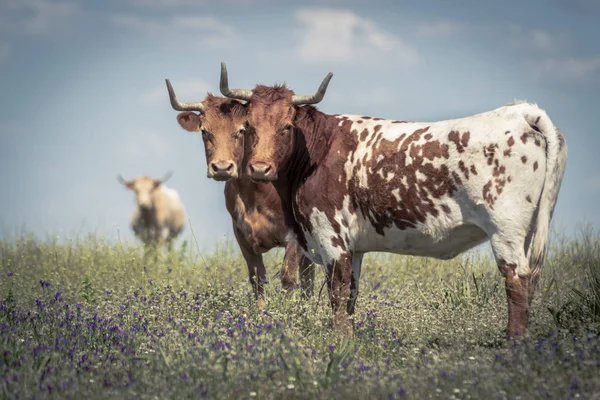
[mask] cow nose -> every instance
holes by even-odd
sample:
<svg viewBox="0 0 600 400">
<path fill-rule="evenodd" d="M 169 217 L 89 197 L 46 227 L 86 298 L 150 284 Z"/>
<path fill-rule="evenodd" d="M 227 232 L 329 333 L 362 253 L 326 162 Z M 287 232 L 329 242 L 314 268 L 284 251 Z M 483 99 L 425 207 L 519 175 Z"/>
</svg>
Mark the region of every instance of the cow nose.
<svg viewBox="0 0 600 400">
<path fill-rule="evenodd" d="M 234 164 L 230 161 L 219 161 L 217 162 L 212 162 L 211 165 L 212 171 L 215 173 L 220 173 L 225 172 L 229 173 L 232 172 Z"/>
<path fill-rule="evenodd" d="M 237 176 L 235 165 L 232 161 L 218 161 L 210 163 L 210 171 L 208 175 L 209 177 L 214 179 L 218 181 L 228 180 Z"/>
<path fill-rule="evenodd" d="M 270 181 L 275 179 L 276 175 L 273 167 L 269 164 L 265 162 L 255 162 L 249 164 L 250 175 L 253 180 L 262 181 Z"/>
</svg>

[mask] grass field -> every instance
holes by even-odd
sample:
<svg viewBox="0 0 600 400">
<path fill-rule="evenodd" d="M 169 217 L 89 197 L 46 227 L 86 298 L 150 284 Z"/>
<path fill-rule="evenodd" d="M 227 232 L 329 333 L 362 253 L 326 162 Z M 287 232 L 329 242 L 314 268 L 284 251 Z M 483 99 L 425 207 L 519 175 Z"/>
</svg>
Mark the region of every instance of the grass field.
<svg viewBox="0 0 600 400">
<path fill-rule="evenodd" d="M 0 398 L 236 398 L 479 398 L 492 399 L 565 398 L 600 398 L 600 235 L 588 227 L 574 237 L 553 240 L 534 302 L 527 342 L 514 345 L 503 340 L 507 317 L 504 284 L 491 257 L 477 253 L 442 262 L 433 259 L 376 254 L 365 257 L 357 310 L 355 339 L 339 342 L 330 330 L 326 287 L 318 296 L 325 276 L 318 270 L 314 296 L 305 302 L 296 291 L 286 296 L 276 276 L 283 251 L 268 254 L 269 280 L 266 309 L 255 308 L 244 262 L 235 246 L 223 245 L 210 254 L 198 254 L 193 241 L 184 243 L 169 261 L 143 262 L 138 244 L 112 244 L 93 236 L 78 239 L 38 238 L 27 235 L 0 242 L 0 369 L 2 373 Z"/>
</svg>

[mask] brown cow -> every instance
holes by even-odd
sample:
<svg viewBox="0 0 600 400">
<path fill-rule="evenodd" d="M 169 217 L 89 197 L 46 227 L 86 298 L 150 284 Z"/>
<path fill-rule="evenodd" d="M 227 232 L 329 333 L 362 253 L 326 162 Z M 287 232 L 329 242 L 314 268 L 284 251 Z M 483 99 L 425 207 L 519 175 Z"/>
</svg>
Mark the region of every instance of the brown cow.
<svg viewBox="0 0 600 400">
<path fill-rule="evenodd" d="M 267 280 L 262 254 L 275 247 L 285 246 L 285 253 L 281 273 L 282 287 L 291 291 L 297 283 L 296 276 L 299 266 L 302 294 L 311 297 L 313 288 L 314 270 L 310 260 L 303 256 L 294 242 L 286 242 L 287 230 L 283 221 L 281 203 L 273 185 L 256 184 L 246 177 L 239 177 L 238 174 L 244 164 L 244 148 L 246 129 L 246 107 L 238 101 L 208 94 L 203 102 L 191 103 L 179 103 L 168 78 L 166 82 L 172 107 L 179 112 L 177 119 L 182 128 L 191 132 L 201 132 L 205 147 L 207 167 L 207 176 L 218 181 L 225 181 L 225 197 L 226 207 L 232 219 L 234 234 L 248 267 L 249 277 L 256 299 L 263 303 L 263 285 Z"/>
<path fill-rule="evenodd" d="M 525 332 L 528 320 L 529 306 L 543 262 L 551 219 L 566 166 L 567 146 L 563 136 L 543 110 L 533 104 L 522 102 L 464 118 L 428 123 L 413 123 L 354 115 L 327 115 L 310 105 L 321 101 L 332 74 L 328 75 L 315 95 L 298 96 L 285 86 L 256 86 L 254 90 L 229 90 L 226 67 L 222 63 L 221 92 L 227 96 L 248 101 L 249 137 L 247 171 L 254 181 L 272 182 L 283 200 L 286 222 L 307 255 L 326 266 L 335 326 L 352 333 L 348 314 L 353 314 L 358 288 L 362 257 L 366 252 L 375 251 L 449 259 L 489 239 L 500 271 L 505 277 L 508 306 L 507 336 L 512 337 Z M 347 299 L 347 314 L 342 306 Z"/>
</svg>

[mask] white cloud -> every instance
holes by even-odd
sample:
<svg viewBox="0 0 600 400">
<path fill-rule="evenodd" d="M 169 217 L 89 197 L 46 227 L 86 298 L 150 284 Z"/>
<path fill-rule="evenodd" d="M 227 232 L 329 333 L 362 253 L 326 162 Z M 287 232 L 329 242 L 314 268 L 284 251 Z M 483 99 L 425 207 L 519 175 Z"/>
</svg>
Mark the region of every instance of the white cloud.
<svg viewBox="0 0 600 400">
<path fill-rule="evenodd" d="M 211 91 L 212 86 L 208 83 L 206 81 L 194 79 L 186 80 L 176 80 L 170 79 L 178 99 L 183 102 L 193 102 L 203 100 L 207 93 L 207 92 Z M 166 83 L 140 95 L 138 99 L 141 105 L 151 106 L 160 104 L 162 106 L 169 104 L 169 100 Z"/>
<path fill-rule="evenodd" d="M 581 82 L 593 79 L 600 78 L 600 56 L 591 57 L 569 56 L 570 43 L 572 38 L 568 31 L 558 30 L 529 29 L 518 26 L 511 26 L 509 40 L 513 48 L 526 53 L 524 65 L 536 79 L 548 79 L 573 82 Z"/>
<path fill-rule="evenodd" d="M 111 22 L 118 26 L 140 32 L 146 35 L 154 35 L 155 37 L 188 43 L 193 42 L 205 45 L 209 45 L 216 46 L 228 43 L 235 38 L 235 30 L 230 26 L 223 23 L 217 19 L 212 17 L 191 15 L 187 16 L 175 16 L 164 18 L 155 18 L 118 14 L 111 17 Z"/>
<path fill-rule="evenodd" d="M 402 64 L 413 65 L 418 62 L 418 56 L 416 50 L 404 43 L 401 38 L 391 35 L 379 29 L 373 21 L 359 16 L 352 11 L 340 9 L 318 8 L 306 8 L 295 11 L 295 19 L 302 25 L 298 32 L 300 39 L 297 50 L 299 56 L 305 63 L 321 63 L 328 62 L 351 63 L 371 63 L 382 62 L 382 56 L 387 61 L 394 61 Z"/>
<path fill-rule="evenodd" d="M 600 76 L 600 56 L 590 58 L 567 58 L 555 59 L 537 60 L 531 63 L 531 68 L 535 77 L 539 79 L 542 78 L 556 78 L 565 80 L 578 81 L 585 80 L 596 76 Z"/>
<path fill-rule="evenodd" d="M 79 6 L 76 2 L 70 1 L 28 0 L 5 0 L 0 3 L 0 29 L 8 31 L 13 34 L 44 35 L 55 29 L 64 27 L 66 22 L 73 18 L 79 12 Z"/>
<path fill-rule="evenodd" d="M 567 32 L 563 31 L 551 31 L 540 29 L 527 29 L 520 26 L 512 26 L 509 31 L 511 34 L 509 39 L 515 47 L 525 49 L 528 51 L 532 50 L 549 53 L 553 52 L 557 52 L 567 47 L 569 40 L 569 36 Z"/>
<path fill-rule="evenodd" d="M 119 154 L 124 158 L 132 160 L 138 160 L 142 159 L 153 160 L 163 160 L 173 153 L 172 148 L 169 141 L 165 140 L 164 135 L 152 130 L 134 130 L 125 134 L 123 142 L 119 146 Z"/>
<path fill-rule="evenodd" d="M 424 23 L 417 26 L 417 34 L 424 36 L 439 37 L 446 37 L 455 35 L 460 33 L 464 31 L 465 27 L 461 24 L 457 22 L 448 20 L 443 20 L 434 22 Z"/>
<path fill-rule="evenodd" d="M 542 50 L 552 50 L 555 46 L 555 41 L 553 37 L 547 32 L 542 30 L 534 30 L 532 33 L 532 42 L 535 47 Z"/>
<path fill-rule="evenodd" d="M 536 29 L 536 30 L 531 31 L 529 40 L 533 47 L 539 50 L 547 52 L 555 52 L 564 48 L 565 48 L 569 41 L 568 35 L 564 32 L 550 32 L 543 30 Z"/>
</svg>

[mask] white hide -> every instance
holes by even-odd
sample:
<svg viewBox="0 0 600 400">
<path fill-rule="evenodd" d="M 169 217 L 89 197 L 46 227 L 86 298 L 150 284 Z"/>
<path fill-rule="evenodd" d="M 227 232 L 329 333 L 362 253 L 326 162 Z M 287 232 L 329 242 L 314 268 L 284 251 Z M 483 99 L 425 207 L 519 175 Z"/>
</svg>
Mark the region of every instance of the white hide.
<svg viewBox="0 0 600 400">
<path fill-rule="evenodd" d="M 566 143 L 545 112 L 534 104 L 519 103 L 468 117 L 437 122 L 395 123 L 391 120 L 366 119 L 356 115 L 338 115 L 341 127 L 345 120 L 353 121 L 351 134 L 357 135 L 358 147 L 347 158 L 344 168 L 348 180 L 353 179 L 359 187 L 368 188 L 368 178 L 372 173 L 369 162 L 362 163 L 363 158 L 381 160 L 382 154 L 373 153 L 377 143 L 384 139 L 394 141 L 404 133 L 407 137 L 417 130 L 428 127 L 427 134 L 432 136 L 429 140 L 449 145 L 449 158 L 436 158 L 429 162 L 437 169 L 443 164 L 463 178 L 453 195 L 436 199 L 431 196 L 437 209 L 443 204 L 449 208 L 449 213 L 441 212 L 436 216 L 429 214 L 423 223 L 417 222 L 415 228 L 399 229 L 393 224 L 380 235 L 361 211 L 352 212 L 350 208 L 352 192 L 346 196 L 342 209 L 337 210 L 333 218 L 342 228 L 341 235 L 335 232 L 326 214 L 314 207 L 306 218 L 311 221 L 313 229 L 305 233 L 309 249 L 307 256 L 319 264 L 338 260 L 343 253 L 342 249 L 333 245 L 332 240 L 337 237 L 348 238 L 346 244 L 350 252 L 357 254 L 376 251 L 450 259 L 490 238 L 497 259 L 509 263 L 515 263 L 519 274 L 530 274 L 530 258 L 540 258 L 547 240 L 551 213 L 554 206 L 566 164 Z M 492 207 L 483 196 L 483 186 L 497 178 L 493 174 L 494 165 L 489 165 L 484 152 L 485 147 L 494 144 L 505 169 L 504 177 L 511 177 L 511 181 L 505 184 L 501 193 L 497 193 L 493 183 L 491 190 L 496 199 Z M 461 153 L 448 136 L 451 131 L 470 132 L 468 144 Z M 458 166 L 460 161 L 476 168 L 477 174 L 470 174 L 468 180 Z M 531 133 L 534 123 L 542 132 L 529 137 L 526 144 L 520 138 L 522 133 Z M 533 246 L 524 250 L 525 239 L 531 230 L 534 234 Z M 310 199 L 314 194 L 304 193 L 301 186 L 296 197 L 307 199 L 303 202 L 310 204 Z M 388 191 L 401 201 L 400 190 L 391 186 Z M 427 142 L 423 134 L 414 144 L 421 145 Z M 363 141 L 358 136 L 366 129 L 370 132 Z M 515 143 L 510 147 L 507 140 L 512 135 Z M 510 156 L 503 157 L 503 151 L 510 149 Z M 390 172 L 385 179 L 390 182 L 394 172 Z M 537 208 L 539 216 L 535 225 L 534 214 Z M 534 138 L 540 139 L 540 146 L 534 144 Z M 522 155 L 528 157 L 525 165 L 521 159 Z M 413 161 L 407 154 L 407 165 Z M 401 185 L 409 185 L 404 178 Z M 379 125 L 380 129 L 375 134 L 375 127 Z M 346 221 L 347 229 L 340 223 Z M 538 167 L 533 169 L 534 161 Z"/>
<path fill-rule="evenodd" d="M 146 243 L 151 242 L 167 241 L 176 238 L 182 231 L 185 225 L 185 220 L 186 216 L 185 209 L 176 190 L 169 188 L 162 184 L 151 196 L 150 202 L 153 207 L 153 217 L 151 221 L 144 223 L 141 217 L 140 207 L 138 207 L 134 210 L 131 221 L 132 228 L 136 236 Z M 165 217 L 159 221 L 156 220 L 156 215 L 160 213 Z"/>
</svg>

